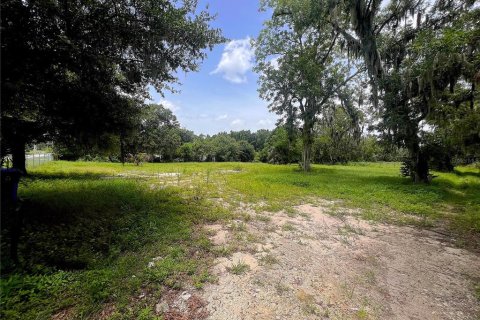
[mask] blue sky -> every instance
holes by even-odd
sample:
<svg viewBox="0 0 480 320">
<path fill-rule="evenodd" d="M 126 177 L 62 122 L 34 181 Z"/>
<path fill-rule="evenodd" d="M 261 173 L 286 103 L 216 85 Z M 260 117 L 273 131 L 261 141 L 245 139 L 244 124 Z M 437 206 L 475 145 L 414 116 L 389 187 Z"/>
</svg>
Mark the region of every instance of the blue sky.
<svg viewBox="0 0 480 320">
<path fill-rule="evenodd" d="M 268 112 L 267 102 L 260 99 L 257 92 L 257 81 L 258 77 L 251 69 L 254 62 L 253 52 L 249 44 L 249 39 L 256 37 L 261 29 L 263 21 L 270 17 L 266 12 L 259 12 L 259 0 L 200 0 L 199 9 L 204 9 L 208 3 L 210 13 L 216 13 L 217 17 L 211 26 L 222 29 L 224 36 L 231 41 L 217 46 L 208 55 L 201 65 L 199 71 L 179 74 L 179 78 L 182 85 L 178 87 L 180 93 L 173 94 L 167 91 L 164 98 L 151 89 L 152 101 L 161 103 L 172 110 L 179 120 L 182 126 L 199 134 L 212 134 L 223 131 L 248 129 L 254 131 L 262 128 L 273 129 L 276 119 L 276 115 Z"/>
</svg>

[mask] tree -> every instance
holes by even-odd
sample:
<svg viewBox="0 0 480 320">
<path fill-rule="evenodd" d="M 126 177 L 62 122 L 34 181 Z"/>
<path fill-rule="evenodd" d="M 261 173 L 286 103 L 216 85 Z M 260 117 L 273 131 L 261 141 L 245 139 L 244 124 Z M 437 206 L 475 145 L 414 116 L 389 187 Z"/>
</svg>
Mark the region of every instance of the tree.
<svg viewBox="0 0 480 320">
<path fill-rule="evenodd" d="M 253 133 L 249 130 L 242 130 L 238 131 L 231 131 L 229 135 L 237 141 L 246 141 L 250 143 L 252 143 L 253 142 L 255 138 L 254 133 Z"/>
<path fill-rule="evenodd" d="M 193 142 L 189 142 L 182 144 L 177 151 L 178 155 L 182 161 L 187 162 L 195 160 L 195 158 L 193 148 L 194 145 Z"/>
<path fill-rule="evenodd" d="M 255 138 L 252 144 L 257 152 L 263 149 L 267 140 L 271 133 L 271 130 L 261 129 L 255 132 Z"/>
<path fill-rule="evenodd" d="M 67 140 L 75 139 L 78 143 L 87 145 L 106 132 L 121 133 L 121 128 L 128 125 L 128 115 L 138 111 L 136 107 L 147 95 L 147 85 L 151 84 L 158 90 L 168 89 L 170 83 L 176 82 L 175 70 L 194 71 L 205 56 L 205 49 L 223 41 L 219 31 L 208 26 L 213 17 L 204 11 L 196 12 L 196 0 L 186 0 L 180 3 L 163 0 L 115 1 L 31 1 L 12 0 L 1 3 L 2 51 L 1 97 L 2 101 L 2 141 L 12 153 L 15 167 L 25 171 L 25 144 L 33 140 L 50 140 L 56 137 L 61 137 Z"/>
<path fill-rule="evenodd" d="M 260 161 L 265 162 L 277 164 L 287 164 L 300 161 L 301 157 L 301 152 L 298 139 L 291 141 L 289 137 L 288 131 L 283 126 L 279 126 L 274 130 L 267 140 L 264 148 L 260 153 Z"/>
<path fill-rule="evenodd" d="M 227 134 L 225 133 L 221 133 L 216 135 L 211 138 L 211 142 L 213 149 L 213 161 L 222 162 L 235 161 L 239 161 L 240 147 L 237 141 Z"/>
<path fill-rule="evenodd" d="M 379 107 L 382 114 L 382 122 L 379 128 L 387 138 L 391 139 L 400 146 L 406 147 L 410 153 L 405 172 L 416 181 L 428 181 L 428 155 L 422 147 L 420 123 L 427 118 L 438 100 L 437 92 L 443 91 L 446 87 L 454 88 L 460 79 L 472 84 L 470 96 L 474 96 L 475 86 L 470 68 L 457 67 L 451 68 L 445 66 L 453 66 L 454 57 L 466 52 L 470 59 L 477 54 L 471 42 L 462 37 L 457 38 L 462 44 L 453 48 L 446 43 L 444 47 L 431 46 L 439 39 L 452 39 L 451 33 L 443 34 L 455 25 L 458 30 L 471 31 L 478 30 L 478 23 L 458 23 L 464 15 L 469 15 L 473 1 L 439 1 L 432 4 L 422 1 L 392 1 L 381 10 L 381 0 L 337 0 L 335 1 L 313 1 L 315 15 L 311 20 L 312 25 L 321 24 L 331 24 L 341 37 L 342 46 L 346 48 L 350 56 L 357 57 L 361 55 L 369 73 L 374 105 Z M 442 59 L 446 64 L 436 62 L 435 55 L 441 55 L 444 51 L 446 55 Z M 427 53 L 435 51 L 433 56 Z"/>
<path fill-rule="evenodd" d="M 331 163 L 345 163 L 354 160 L 358 160 L 359 154 L 360 135 L 358 131 L 358 123 L 353 122 L 351 116 L 347 114 L 344 109 L 334 106 L 324 111 L 321 119 L 315 127 L 315 135 L 313 153 L 313 157 L 316 162 Z"/>
<path fill-rule="evenodd" d="M 357 74 L 356 69 L 352 74 L 345 62 L 340 56 L 336 55 L 337 36 L 332 27 L 326 24 L 322 26 L 314 26 L 304 23 L 310 19 L 311 12 L 308 1 L 271 1 L 267 3 L 274 8 L 274 17 L 265 23 L 265 27 L 261 32 L 255 44 L 257 63 L 256 70 L 260 72 L 260 86 L 259 91 L 261 98 L 270 101 L 269 109 L 282 116 L 288 132 L 292 133 L 295 126 L 301 123 L 301 135 L 303 144 L 302 159 L 302 166 L 305 171 L 310 170 L 311 152 L 313 141 L 313 129 L 321 111 L 339 97 L 339 92 L 345 84 Z"/>
<path fill-rule="evenodd" d="M 165 161 L 172 161 L 176 154 L 177 149 L 181 143 L 181 132 L 180 125 L 175 115 L 169 109 L 157 104 L 150 104 L 142 107 L 140 116 L 137 120 L 137 128 L 132 132 L 130 136 L 126 137 L 126 150 L 133 155 L 141 153 L 145 153 L 149 155 L 152 160 L 158 157 L 158 160 Z"/>
<path fill-rule="evenodd" d="M 255 156 L 255 150 L 253 146 L 248 142 L 244 140 L 243 140 L 238 143 L 239 145 L 239 152 L 238 159 L 242 162 L 250 162 L 254 160 Z"/>
</svg>

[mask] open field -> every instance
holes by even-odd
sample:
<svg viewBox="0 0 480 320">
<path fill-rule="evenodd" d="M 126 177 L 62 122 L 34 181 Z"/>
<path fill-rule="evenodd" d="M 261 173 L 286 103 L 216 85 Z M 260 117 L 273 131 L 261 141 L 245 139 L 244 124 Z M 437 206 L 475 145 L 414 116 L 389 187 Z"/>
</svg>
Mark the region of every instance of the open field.
<svg viewBox="0 0 480 320">
<path fill-rule="evenodd" d="M 425 305 L 436 298 L 445 303 L 434 319 L 473 319 L 479 308 L 480 179 L 478 167 L 460 167 L 453 173 L 439 173 L 430 185 L 416 185 L 398 175 L 399 163 L 361 163 L 342 166 L 315 165 L 311 173 L 302 173 L 297 167 L 250 163 L 183 163 L 130 165 L 84 162 L 51 162 L 31 170 L 31 176 L 21 183 L 20 194 L 24 201 L 21 210 L 25 222 L 20 248 L 22 271 L 9 269 L 8 257 L 2 256 L 2 267 L 7 271 L 2 279 L 2 319 L 184 319 L 223 318 L 212 307 L 228 308 L 228 304 L 218 304 L 225 296 L 216 296 L 227 283 L 252 289 L 252 284 L 258 284 L 258 297 L 276 291 L 272 303 L 296 297 L 300 308 L 289 316 L 293 319 L 304 317 L 357 318 L 381 318 L 386 315 L 405 316 L 405 306 L 395 302 L 400 289 L 409 291 L 408 281 L 422 278 L 422 268 L 432 280 L 445 266 L 452 265 L 441 287 L 433 280 L 423 283 L 432 294 L 425 294 Z M 306 272 L 314 273 L 345 269 L 348 264 L 352 273 L 337 274 L 337 279 L 314 279 L 317 283 L 326 280 L 333 289 L 321 293 L 310 284 L 296 284 L 295 278 Z M 262 272 L 269 272 L 268 265 L 276 271 L 278 282 L 271 289 L 263 290 L 260 284 Z M 299 268 L 310 255 L 322 257 L 324 253 L 337 259 L 323 265 L 310 261 L 308 269 Z M 393 267 L 410 276 L 402 283 L 391 283 L 397 274 L 388 273 Z M 275 308 L 262 315 L 243 315 L 245 319 L 275 319 Z M 370 257 L 385 249 L 385 254 L 401 260 L 399 264 L 388 264 L 385 256 Z M 416 300 L 423 293 L 411 283 L 409 298 Z M 386 291 L 394 302 L 379 307 Z M 430 309 L 415 310 L 419 316 L 429 314 Z M 450 300 L 452 295 L 463 295 L 465 300 Z M 323 245 L 339 249 L 325 253 Z M 416 261 L 416 273 L 406 270 Z M 459 311 L 450 316 L 442 308 Z M 6 253 L 7 243 L 2 242 L 2 255 Z M 324 228 L 323 237 L 315 232 Z M 389 244 L 387 251 L 381 243 Z M 310 274 L 304 277 L 313 281 Z"/>
</svg>

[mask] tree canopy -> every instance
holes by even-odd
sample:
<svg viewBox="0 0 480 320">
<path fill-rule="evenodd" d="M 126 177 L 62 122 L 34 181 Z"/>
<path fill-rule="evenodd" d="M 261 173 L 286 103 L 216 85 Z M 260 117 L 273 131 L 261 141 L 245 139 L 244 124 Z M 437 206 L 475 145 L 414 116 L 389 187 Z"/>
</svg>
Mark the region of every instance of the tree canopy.
<svg viewBox="0 0 480 320">
<path fill-rule="evenodd" d="M 384 3 L 379 0 L 270 0 L 263 3 L 273 9 L 273 17 L 267 23 L 258 40 L 261 49 L 257 49 L 258 70 L 263 72 L 260 79 L 260 96 L 269 101 L 271 110 L 283 115 L 285 120 L 299 114 L 298 118 L 305 134 L 318 121 L 320 110 L 328 107 L 328 103 L 321 109 L 319 102 L 328 96 L 331 105 L 341 104 L 345 111 L 355 119 L 357 112 L 351 112 L 365 104 L 371 104 L 379 121 L 371 124 L 384 140 L 408 150 L 409 154 L 405 160 L 403 173 L 418 181 L 429 181 L 429 162 L 439 162 L 430 151 L 442 145 L 443 153 L 452 153 L 453 147 L 446 137 L 447 132 L 457 135 L 455 141 L 462 141 L 462 152 L 472 154 L 472 145 L 478 145 L 480 133 L 471 120 L 478 118 L 478 96 L 475 91 L 480 78 L 479 8 L 472 5 L 474 1 L 439 0 L 434 2 L 424 1 L 397 0 Z M 360 91 L 357 106 L 352 98 L 356 92 L 342 80 L 352 73 L 358 62 L 365 68 L 369 81 L 370 99 L 363 99 Z M 310 102 L 308 96 L 318 98 L 314 111 L 303 113 L 299 106 L 303 101 Z M 340 86 L 334 91 L 320 79 L 310 77 L 319 74 L 322 70 L 330 82 L 336 79 Z M 458 130 L 449 125 L 447 119 L 454 119 L 465 124 L 470 129 Z M 315 34 L 319 35 L 306 52 L 299 53 Z M 311 141 L 303 139 L 304 151 L 309 149 Z M 330 59 L 322 60 L 322 50 L 330 53 Z M 335 71 L 345 60 L 353 64 Z M 303 98 L 294 101 L 295 94 Z M 441 136 L 445 137 L 440 145 L 438 140 Z M 296 77 L 292 70 L 299 72 Z M 311 119 L 310 126 L 306 119 Z"/>
<path fill-rule="evenodd" d="M 287 129 L 301 124 L 301 134 L 303 143 L 302 166 L 307 172 L 310 168 L 311 151 L 313 140 L 313 129 L 322 111 L 333 103 L 335 99 L 343 100 L 348 97 L 342 93 L 348 82 L 358 74 L 358 70 L 352 67 L 341 54 L 337 41 L 338 36 L 330 25 L 313 25 L 306 23 L 311 18 L 312 10 L 306 1 L 271 1 L 266 4 L 272 7 L 274 12 L 271 20 L 267 21 L 256 42 L 256 51 L 257 63 L 256 70 L 260 72 L 259 85 L 260 97 L 270 102 L 269 109 L 282 116 Z"/>
<path fill-rule="evenodd" d="M 204 49 L 211 49 L 214 45 L 223 41 L 220 31 L 209 26 L 214 16 L 205 11 L 198 11 L 196 0 L 174 1 L 163 0 L 115 1 L 28 1 L 14 0 L 1 2 L 2 30 L 2 145 L 12 150 L 15 166 L 24 170 L 24 145 L 29 141 L 51 139 L 60 136 L 67 139 L 76 139 L 77 143 L 90 144 L 103 132 L 117 132 L 128 124 L 131 114 L 139 111 L 139 105 L 148 95 L 147 86 L 151 85 L 159 91 L 171 88 L 171 84 L 177 81 L 175 71 L 195 71 L 206 53 Z"/>
</svg>

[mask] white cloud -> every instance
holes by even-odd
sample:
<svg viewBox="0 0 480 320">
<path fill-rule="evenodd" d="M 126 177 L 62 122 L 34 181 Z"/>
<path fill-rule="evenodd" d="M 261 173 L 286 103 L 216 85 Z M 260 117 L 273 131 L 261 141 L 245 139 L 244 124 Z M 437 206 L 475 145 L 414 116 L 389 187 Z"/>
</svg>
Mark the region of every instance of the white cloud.
<svg viewBox="0 0 480 320">
<path fill-rule="evenodd" d="M 162 99 L 157 103 L 159 104 L 170 110 L 175 113 L 176 111 L 180 110 L 180 107 L 176 105 L 172 102 L 168 100 L 164 99 Z"/>
<path fill-rule="evenodd" d="M 228 115 L 227 114 L 223 114 L 218 116 L 214 119 L 218 121 L 224 120 L 228 118 Z"/>
<path fill-rule="evenodd" d="M 242 119 L 238 119 L 238 118 L 234 120 L 229 124 L 233 127 L 238 127 L 244 124 L 244 121 Z"/>
<path fill-rule="evenodd" d="M 223 51 L 221 59 L 215 70 L 210 73 L 215 74 L 219 73 L 223 75 L 223 78 L 233 83 L 243 83 L 247 81 L 246 74 L 252 67 L 253 63 L 253 50 L 250 43 L 251 39 L 248 36 L 247 38 L 228 42 Z"/>
</svg>

